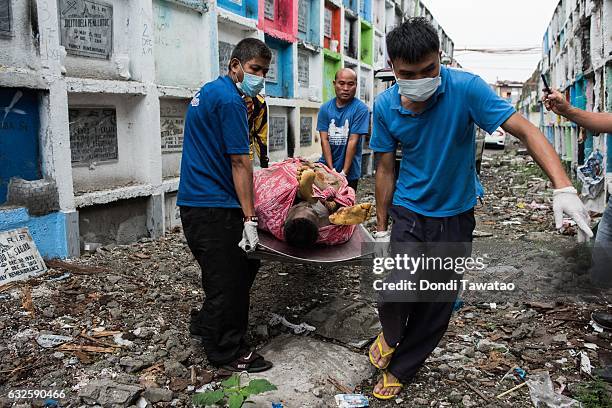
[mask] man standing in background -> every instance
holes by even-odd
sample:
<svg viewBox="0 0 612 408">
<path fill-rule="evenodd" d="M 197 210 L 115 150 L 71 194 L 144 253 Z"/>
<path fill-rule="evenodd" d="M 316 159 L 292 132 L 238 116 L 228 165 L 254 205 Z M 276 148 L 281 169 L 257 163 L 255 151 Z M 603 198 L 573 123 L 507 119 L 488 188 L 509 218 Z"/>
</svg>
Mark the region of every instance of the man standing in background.
<svg viewBox="0 0 612 408">
<path fill-rule="evenodd" d="M 355 97 L 357 86 L 357 75 L 351 68 L 343 68 L 338 71 L 333 81 L 336 97 L 322 105 L 318 115 L 317 128 L 321 136 L 322 155 L 320 162 L 335 170 L 347 178 L 349 186 L 356 191 L 361 172 L 362 146 L 363 142 L 361 136 L 367 134 L 369 130 L 369 111 L 367 106 Z"/>
</svg>

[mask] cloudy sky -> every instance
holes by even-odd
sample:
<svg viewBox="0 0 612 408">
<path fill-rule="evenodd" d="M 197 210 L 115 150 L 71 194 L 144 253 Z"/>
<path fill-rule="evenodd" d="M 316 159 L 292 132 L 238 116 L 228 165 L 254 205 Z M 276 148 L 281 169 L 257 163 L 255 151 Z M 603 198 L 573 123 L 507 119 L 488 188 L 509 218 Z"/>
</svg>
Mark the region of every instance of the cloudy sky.
<svg viewBox="0 0 612 408">
<path fill-rule="evenodd" d="M 456 50 L 463 48 L 490 48 L 541 47 L 542 38 L 559 0 L 423 0 L 435 17 L 455 43 Z M 479 53 L 455 51 L 455 57 L 465 69 L 478 74 L 490 83 L 500 80 L 516 80 L 523 81 L 529 78 L 541 57 L 539 51 L 533 54 L 521 55 L 492 55 Z"/>
</svg>

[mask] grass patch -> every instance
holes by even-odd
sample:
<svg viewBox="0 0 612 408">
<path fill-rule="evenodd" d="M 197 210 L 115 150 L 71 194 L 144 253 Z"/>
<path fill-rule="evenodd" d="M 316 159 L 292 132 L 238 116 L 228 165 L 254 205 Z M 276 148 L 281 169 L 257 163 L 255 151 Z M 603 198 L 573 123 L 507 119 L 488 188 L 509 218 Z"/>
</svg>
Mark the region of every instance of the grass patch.
<svg viewBox="0 0 612 408">
<path fill-rule="evenodd" d="M 603 380 L 598 378 L 598 379 L 579 385 L 574 397 L 583 404 L 583 408 L 612 408 L 612 399 L 606 384 Z"/>
</svg>

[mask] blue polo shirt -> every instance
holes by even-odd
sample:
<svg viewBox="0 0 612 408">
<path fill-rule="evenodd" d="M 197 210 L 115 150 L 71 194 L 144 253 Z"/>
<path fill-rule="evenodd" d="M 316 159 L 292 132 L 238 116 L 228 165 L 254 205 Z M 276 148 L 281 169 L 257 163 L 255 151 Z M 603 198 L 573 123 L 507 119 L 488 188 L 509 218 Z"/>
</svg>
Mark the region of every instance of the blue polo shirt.
<svg viewBox="0 0 612 408">
<path fill-rule="evenodd" d="M 336 103 L 336 97 L 321 106 L 318 116 L 317 123 L 317 131 L 321 131 L 328 132 L 328 138 L 331 150 L 334 169 L 339 172 L 343 170 L 346 153 L 348 139 L 351 134 L 365 135 L 369 133 L 369 109 L 363 102 L 356 98 L 346 105 L 339 108 Z M 363 139 L 360 138 L 357 149 L 347 176 L 347 181 L 355 180 L 361 178 L 361 163 Z M 322 155 L 320 162 L 326 164 L 324 157 Z"/>
<path fill-rule="evenodd" d="M 247 107 L 230 76 L 224 76 L 204 85 L 191 101 L 186 114 L 179 189 L 177 200 L 178 206 L 240 208 L 232 176 L 231 155 L 249 154 Z"/>
<path fill-rule="evenodd" d="M 507 101 L 501 98 L 477 75 L 451 68 L 441 67 L 441 85 L 429 100 L 426 108 L 421 114 L 416 114 L 402 107 L 397 84 L 382 93 L 375 100 L 373 118 L 373 130 L 369 148 L 376 152 L 394 152 L 399 143 L 403 156 L 392 204 L 402 206 L 422 215 L 433 217 L 455 216 L 476 206 L 477 184 L 475 165 L 475 124 L 491 133 L 506 121 L 516 111 Z"/>
</svg>

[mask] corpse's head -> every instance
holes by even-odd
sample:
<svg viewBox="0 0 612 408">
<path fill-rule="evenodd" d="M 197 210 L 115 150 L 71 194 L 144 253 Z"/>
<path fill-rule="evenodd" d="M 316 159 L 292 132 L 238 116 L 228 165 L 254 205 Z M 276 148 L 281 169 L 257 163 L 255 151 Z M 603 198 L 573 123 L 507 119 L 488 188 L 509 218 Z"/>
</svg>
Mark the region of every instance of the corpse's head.
<svg viewBox="0 0 612 408">
<path fill-rule="evenodd" d="M 439 38 L 435 29 L 427 19 L 422 17 L 416 17 L 409 19 L 399 26 L 393 29 L 386 37 L 386 43 L 389 59 L 389 63 L 392 67 L 398 79 L 413 80 L 428 78 L 436 78 L 440 73 L 440 62 L 441 54 Z"/>
<path fill-rule="evenodd" d="M 253 38 L 247 38 L 240 41 L 233 49 L 228 67 L 228 74 L 236 84 L 242 84 L 245 80 L 245 74 L 252 75 L 258 77 L 263 78 L 267 75 L 272 55 L 268 46 L 260 40 Z"/>
<path fill-rule="evenodd" d="M 285 241 L 290 245 L 297 247 L 304 248 L 309 247 L 315 244 L 318 238 L 318 219 L 314 210 L 306 205 L 294 205 L 289 211 L 284 226 L 284 231 Z"/>
</svg>

